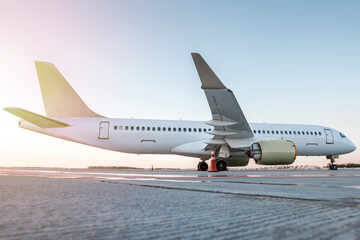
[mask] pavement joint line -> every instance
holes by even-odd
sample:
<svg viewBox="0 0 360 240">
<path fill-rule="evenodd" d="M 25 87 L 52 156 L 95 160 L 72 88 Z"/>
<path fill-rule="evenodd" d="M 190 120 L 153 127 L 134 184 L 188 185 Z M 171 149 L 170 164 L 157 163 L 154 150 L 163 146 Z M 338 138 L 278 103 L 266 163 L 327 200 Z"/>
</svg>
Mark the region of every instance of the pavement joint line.
<svg viewBox="0 0 360 240">
<path fill-rule="evenodd" d="M 202 192 L 209 193 L 222 194 L 238 196 L 246 196 L 262 198 L 272 198 L 277 199 L 292 200 L 296 200 L 312 202 L 318 202 L 335 203 L 337 204 L 333 206 L 350 207 L 360 208 L 360 204 L 356 204 L 347 202 L 340 202 L 335 200 L 316 199 L 298 198 L 294 197 L 276 196 L 272 195 L 254 194 L 236 193 L 230 192 L 226 192 L 207 190 L 198 189 L 190 188 L 180 188 L 163 186 L 155 185 L 148 185 L 142 184 L 128 183 L 122 182 L 106 181 L 102 180 L 100 181 L 104 183 L 119 184 L 133 186 L 145 187 L 172 190 L 190 191 L 195 192 Z"/>
<path fill-rule="evenodd" d="M 279 183 L 273 183 L 255 182 L 248 182 L 230 181 L 222 181 L 222 183 L 232 183 L 249 184 L 253 184 L 266 185 L 283 186 L 301 186 L 318 187 L 335 188 L 351 188 L 351 186 L 329 186 L 323 185 L 305 184 L 299 184 L 283 183 L 285 184 Z M 217 182 L 215 181 L 206 181 L 209 182 Z"/>
</svg>

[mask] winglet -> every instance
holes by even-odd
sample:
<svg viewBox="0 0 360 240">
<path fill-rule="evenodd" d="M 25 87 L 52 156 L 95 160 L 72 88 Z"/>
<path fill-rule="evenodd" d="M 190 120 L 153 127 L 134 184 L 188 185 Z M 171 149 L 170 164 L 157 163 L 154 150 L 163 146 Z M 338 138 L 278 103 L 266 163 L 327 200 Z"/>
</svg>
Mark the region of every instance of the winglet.
<svg viewBox="0 0 360 240">
<path fill-rule="evenodd" d="M 226 89 L 225 85 L 224 85 L 212 70 L 206 62 L 199 53 L 191 53 L 194 62 L 200 79 L 202 84 L 202 89 Z"/>
<path fill-rule="evenodd" d="M 29 122 L 41 128 L 50 128 L 63 127 L 67 127 L 70 126 L 66 123 L 61 122 L 44 116 L 19 108 L 17 108 L 7 107 L 7 108 L 2 109 L 12 114 Z"/>
</svg>

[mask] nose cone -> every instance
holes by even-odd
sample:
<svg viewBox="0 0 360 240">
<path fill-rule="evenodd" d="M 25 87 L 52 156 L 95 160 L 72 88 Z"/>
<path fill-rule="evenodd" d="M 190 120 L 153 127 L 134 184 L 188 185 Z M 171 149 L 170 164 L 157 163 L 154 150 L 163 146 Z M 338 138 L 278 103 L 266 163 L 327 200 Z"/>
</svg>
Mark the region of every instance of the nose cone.
<svg viewBox="0 0 360 240">
<path fill-rule="evenodd" d="M 348 153 L 352 152 L 356 150 L 356 147 L 354 143 L 350 140 L 348 140 Z"/>
</svg>

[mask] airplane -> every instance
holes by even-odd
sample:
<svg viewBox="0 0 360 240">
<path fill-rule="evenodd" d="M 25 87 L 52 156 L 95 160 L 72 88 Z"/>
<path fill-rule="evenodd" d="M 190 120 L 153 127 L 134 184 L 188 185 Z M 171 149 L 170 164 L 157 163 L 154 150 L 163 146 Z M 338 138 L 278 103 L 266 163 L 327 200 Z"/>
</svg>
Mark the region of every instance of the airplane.
<svg viewBox="0 0 360 240">
<path fill-rule="evenodd" d="M 248 123 L 232 91 L 224 85 L 201 56 L 197 53 L 191 53 L 196 68 L 212 114 L 212 119 L 205 121 L 162 120 L 114 118 L 107 118 L 92 111 L 83 101 L 53 64 L 39 61 L 35 62 L 37 73 L 46 112 L 45 116 L 19 108 L 8 107 L 3 109 L 19 117 L 19 127 L 36 132 L 63 139 L 100 148 L 126 153 L 141 154 L 174 154 L 183 156 L 200 158 L 197 168 L 200 171 L 208 171 L 208 165 L 206 161 L 210 159 L 211 152 L 214 151 L 217 170 L 224 171 L 229 167 L 247 166 L 250 158 L 254 159 L 256 164 L 265 165 L 285 165 L 292 164 L 298 156 L 325 156 L 330 160 L 329 170 L 337 170 L 335 161 L 340 155 L 355 151 L 356 147 L 353 142 L 342 133 L 330 127 L 314 125 L 284 124 L 254 123 Z"/>
</svg>

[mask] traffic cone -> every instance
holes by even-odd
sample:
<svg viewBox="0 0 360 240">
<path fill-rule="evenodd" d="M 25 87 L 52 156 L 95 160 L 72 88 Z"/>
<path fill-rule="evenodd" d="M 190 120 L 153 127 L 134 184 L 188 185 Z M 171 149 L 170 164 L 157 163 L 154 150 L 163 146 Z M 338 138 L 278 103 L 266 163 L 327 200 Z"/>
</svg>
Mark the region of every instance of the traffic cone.
<svg viewBox="0 0 360 240">
<path fill-rule="evenodd" d="M 214 153 L 214 149 L 212 149 L 211 152 L 211 156 L 210 165 L 209 172 L 218 172 L 216 165 L 215 155 Z"/>
</svg>

